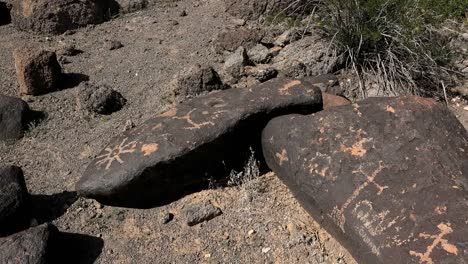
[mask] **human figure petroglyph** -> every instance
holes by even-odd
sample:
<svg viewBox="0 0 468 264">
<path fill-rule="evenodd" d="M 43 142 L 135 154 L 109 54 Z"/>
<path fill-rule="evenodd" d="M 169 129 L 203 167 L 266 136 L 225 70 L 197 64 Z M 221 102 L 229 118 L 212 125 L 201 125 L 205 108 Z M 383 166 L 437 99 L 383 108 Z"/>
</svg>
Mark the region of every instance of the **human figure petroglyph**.
<svg viewBox="0 0 468 264">
<path fill-rule="evenodd" d="M 133 153 L 136 149 L 137 142 L 133 141 L 126 143 L 128 139 L 129 138 L 124 138 L 120 144 L 115 146 L 112 148 L 107 147 L 105 150 L 106 153 L 96 157 L 97 161 L 96 162 L 97 167 L 104 166 L 107 171 L 115 160 L 121 164 L 125 163 L 124 162 L 121 157 L 122 154 L 129 153 Z"/>
<path fill-rule="evenodd" d="M 374 184 L 378 189 L 377 195 L 381 195 L 384 190 L 388 188 L 388 186 L 382 186 L 376 183 L 375 180 L 378 175 L 385 167 L 381 160 L 378 167 L 368 176 L 361 168 L 357 171 L 353 171 L 353 174 L 359 173 L 366 176 L 366 180 L 357 188 L 354 191 L 351 196 L 347 199 L 343 205 L 339 209 L 336 205 L 331 213 L 331 217 L 336 220 L 337 224 L 338 224 L 344 233 L 344 226 L 345 222 L 344 211 L 348 208 L 351 203 L 355 201 L 355 200 L 364 189 L 370 185 L 368 184 Z"/>
<path fill-rule="evenodd" d="M 417 252 L 413 250 L 409 251 L 410 255 L 415 256 L 419 258 L 419 263 L 425 263 L 432 264 L 434 263 L 431 257 L 431 255 L 434 249 L 435 248 L 440 245 L 440 247 L 450 254 L 458 255 L 458 248 L 454 245 L 449 243 L 447 239 L 444 239 L 443 237 L 453 232 L 453 230 L 450 225 L 450 223 L 441 223 L 437 226 L 440 232 L 435 235 L 431 235 L 424 233 L 419 234 L 419 238 L 429 239 L 433 239 L 432 244 L 429 245 L 424 253 Z"/>
</svg>

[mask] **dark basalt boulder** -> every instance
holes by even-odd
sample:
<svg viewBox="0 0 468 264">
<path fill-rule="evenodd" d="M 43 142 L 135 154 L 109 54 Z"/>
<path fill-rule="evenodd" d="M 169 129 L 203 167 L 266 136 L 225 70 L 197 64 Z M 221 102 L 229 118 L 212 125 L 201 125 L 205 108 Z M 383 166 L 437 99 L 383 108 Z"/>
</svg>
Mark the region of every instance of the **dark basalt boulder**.
<svg viewBox="0 0 468 264">
<path fill-rule="evenodd" d="M 12 97 L 0 95 L 0 141 L 11 140 L 15 140 L 21 138 L 27 125 L 31 118 L 31 111 L 27 103 L 19 98 Z"/>
<path fill-rule="evenodd" d="M 262 140 L 264 156 L 268 165 L 286 184 L 312 216 L 318 221 L 346 247 L 359 263 L 467 263 L 468 257 L 468 192 L 468 133 L 448 108 L 430 99 L 410 96 L 397 98 L 372 98 L 353 105 L 341 106 L 307 116 L 293 115 L 279 117 L 271 121 L 263 131 Z"/>
<path fill-rule="evenodd" d="M 185 102 L 165 113 L 157 115 L 140 126 L 117 137 L 91 162 L 76 186 L 79 195 L 95 199 L 106 204 L 135 207 L 145 207 L 157 205 L 178 197 L 191 188 L 202 183 L 206 183 L 208 178 L 228 174 L 233 169 L 241 169 L 248 157 L 250 147 L 257 150 L 256 154 L 261 154 L 261 131 L 270 119 L 277 116 L 292 113 L 311 113 L 322 109 L 322 101 L 320 89 L 307 82 L 298 80 L 277 79 L 249 89 L 231 89 L 213 92 Z"/>
<path fill-rule="evenodd" d="M 55 226 L 48 224 L 44 224 L 4 238 L 0 238 L 0 263 L 15 263 L 38 264 L 44 264 L 48 263 L 48 249 L 51 236 L 58 232 Z"/>
<path fill-rule="evenodd" d="M 30 198 L 21 168 L 14 166 L 7 166 L 3 167 L 0 167 L 0 236 L 5 236 L 26 228 L 29 227 L 30 211 Z"/>
</svg>

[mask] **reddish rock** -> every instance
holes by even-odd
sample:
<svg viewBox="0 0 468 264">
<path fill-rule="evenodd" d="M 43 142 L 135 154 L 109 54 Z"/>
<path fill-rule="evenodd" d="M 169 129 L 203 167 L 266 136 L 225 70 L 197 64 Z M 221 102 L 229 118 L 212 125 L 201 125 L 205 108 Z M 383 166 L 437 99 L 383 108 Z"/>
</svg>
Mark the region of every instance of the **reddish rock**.
<svg viewBox="0 0 468 264">
<path fill-rule="evenodd" d="M 338 106 L 349 105 L 352 103 L 347 99 L 343 97 L 335 95 L 324 93 L 322 93 L 323 107 L 324 110 L 327 110 Z"/>
<path fill-rule="evenodd" d="M 57 60 L 56 54 L 50 51 L 44 50 L 37 46 L 28 44 L 15 49 L 13 54 L 15 61 L 16 74 L 19 86 L 19 91 L 21 95 L 38 95 L 47 93 L 55 90 L 57 84 L 60 80 L 62 72 L 61 67 Z"/>
<path fill-rule="evenodd" d="M 12 17 L 12 21 L 15 26 L 21 30 L 49 34 L 59 34 L 69 30 L 85 26 L 89 24 L 96 24 L 104 22 L 110 7 L 109 4 L 112 1 L 102 0 L 56 0 L 52 1 L 48 0 L 18 0 L 13 3 Z"/>
<path fill-rule="evenodd" d="M 334 108 L 307 116 L 293 115 L 279 117 L 271 121 L 264 130 L 262 138 L 264 156 L 269 166 L 291 190 L 307 211 L 346 247 L 359 263 L 465 263 L 468 258 L 468 230 L 467 226 L 468 212 L 468 133 L 447 107 L 432 100 L 419 97 L 401 97 L 397 98 L 371 98 L 356 104 Z"/>
</svg>

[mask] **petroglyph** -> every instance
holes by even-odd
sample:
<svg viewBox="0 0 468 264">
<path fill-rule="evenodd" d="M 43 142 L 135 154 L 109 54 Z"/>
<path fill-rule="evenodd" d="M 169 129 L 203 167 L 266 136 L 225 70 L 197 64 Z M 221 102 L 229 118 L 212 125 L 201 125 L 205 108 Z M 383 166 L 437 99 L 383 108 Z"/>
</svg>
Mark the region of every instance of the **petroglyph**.
<svg viewBox="0 0 468 264">
<path fill-rule="evenodd" d="M 174 116 L 173 119 L 184 120 L 190 125 L 192 126 L 190 127 L 184 127 L 184 129 L 190 130 L 199 129 L 204 126 L 210 125 L 213 126 L 216 124 L 210 121 L 199 123 L 194 122 L 191 118 L 191 114 L 198 109 L 195 108 L 190 111 L 185 115 L 181 117 Z"/>
<path fill-rule="evenodd" d="M 345 145 L 341 145 L 341 151 L 347 153 L 348 153 L 354 156 L 362 157 L 366 154 L 367 150 L 363 147 L 364 144 L 371 141 L 373 139 L 371 138 L 362 138 L 362 136 L 366 135 L 366 132 L 360 129 L 357 132 L 357 138 L 361 138 L 350 147 L 346 147 Z"/>
<path fill-rule="evenodd" d="M 281 88 L 278 90 L 280 95 L 290 95 L 290 94 L 289 90 L 294 87 L 301 84 L 301 81 L 297 80 L 295 80 L 286 84 Z"/>
<path fill-rule="evenodd" d="M 97 167 L 104 166 L 104 167 L 107 171 L 115 160 L 121 164 L 125 163 L 124 162 L 121 157 L 122 154 L 129 153 L 133 153 L 136 149 L 137 142 L 136 141 L 132 141 L 127 143 L 126 142 L 129 138 L 125 138 L 120 144 L 112 148 L 105 148 L 106 153 L 96 157 L 97 161 L 96 160 L 96 165 Z"/>
<path fill-rule="evenodd" d="M 393 107 L 389 106 L 387 106 L 386 109 L 386 111 L 391 113 L 395 113 L 395 109 Z"/>
<path fill-rule="evenodd" d="M 158 115 L 157 117 L 172 117 L 176 116 L 177 112 L 177 108 L 174 108 L 168 111 Z"/>
<path fill-rule="evenodd" d="M 144 153 L 144 156 L 148 156 L 155 152 L 158 148 L 160 146 L 156 143 L 151 143 L 153 144 L 143 144 L 141 148 L 141 152 Z"/>
<path fill-rule="evenodd" d="M 421 253 L 414 251 L 409 251 L 410 255 L 418 257 L 420 259 L 419 263 L 425 263 L 432 264 L 434 263 L 431 257 L 433 250 L 439 245 L 447 252 L 451 254 L 458 255 L 458 248 L 454 245 L 449 243 L 448 240 L 443 238 L 444 236 L 453 232 L 453 230 L 450 226 L 450 223 L 444 224 L 446 223 L 441 223 L 437 226 L 439 230 L 439 234 L 431 235 L 424 233 L 419 234 L 419 238 L 429 239 L 433 239 L 432 244 L 427 247 L 425 252 Z"/>
<path fill-rule="evenodd" d="M 283 161 L 284 162 L 290 161 L 289 160 L 287 156 L 287 152 L 284 148 L 282 151 L 282 153 L 276 153 L 276 157 L 278 158 L 279 164 L 281 166 L 283 165 Z"/>
<path fill-rule="evenodd" d="M 377 212 L 373 207 L 372 203 L 366 199 L 361 201 L 357 202 L 352 212 L 361 222 L 368 232 L 373 236 L 381 235 L 384 231 L 396 224 L 398 220 L 404 219 L 405 217 L 401 215 L 391 218 L 387 217 L 390 212 L 389 210 L 385 210 L 381 212 Z"/>
<path fill-rule="evenodd" d="M 344 204 L 339 209 L 336 205 L 331 213 L 331 217 L 336 220 L 337 225 L 341 228 L 344 233 L 344 227 L 345 221 L 344 212 L 349 206 L 369 184 L 374 184 L 379 190 L 377 194 L 380 195 L 384 189 L 388 188 L 388 186 L 380 186 L 379 184 L 375 183 L 375 179 L 380 172 L 385 168 L 382 161 L 380 161 L 378 166 L 369 176 L 360 169 L 357 171 L 353 171 L 353 174 L 360 173 L 365 176 L 366 176 L 366 180 L 357 188 L 355 190 L 350 197 L 346 200 Z"/>
</svg>

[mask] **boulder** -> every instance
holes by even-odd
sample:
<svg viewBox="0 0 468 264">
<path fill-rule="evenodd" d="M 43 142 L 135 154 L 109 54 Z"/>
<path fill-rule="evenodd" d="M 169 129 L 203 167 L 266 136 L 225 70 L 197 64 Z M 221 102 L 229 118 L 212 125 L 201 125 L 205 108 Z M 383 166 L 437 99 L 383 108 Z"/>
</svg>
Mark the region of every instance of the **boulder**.
<svg viewBox="0 0 468 264">
<path fill-rule="evenodd" d="M 219 33 L 214 41 L 214 48 L 216 52 L 221 53 L 225 51 L 229 52 L 233 52 L 241 46 L 245 47 L 247 49 L 254 47 L 263 37 L 263 31 L 258 29 L 252 28 L 252 29 L 244 27 L 237 27 L 224 30 Z"/>
<path fill-rule="evenodd" d="M 273 66 L 285 75 L 285 76 L 298 78 L 306 76 L 314 76 L 332 73 L 340 62 L 341 64 L 340 58 L 329 44 L 328 40 L 324 39 L 317 32 L 314 35 L 305 37 L 284 47 L 272 61 Z"/>
<path fill-rule="evenodd" d="M 126 103 L 126 99 L 118 92 L 106 85 L 98 85 L 88 82 L 81 82 L 76 91 L 76 97 L 78 109 L 89 113 L 93 113 L 105 115 L 108 115 L 114 112 L 121 110 Z"/>
<path fill-rule="evenodd" d="M 264 64 L 269 62 L 272 56 L 272 55 L 269 49 L 265 46 L 261 44 L 257 44 L 252 48 L 248 50 L 247 54 L 251 61 L 256 64 Z"/>
<path fill-rule="evenodd" d="M 98 24 L 104 22 L 109 8 L 108 3 L 111 1 L 103 0 L 56 0 L 52 1 L 48 0 L 18 0 L 14 2 L 12 12 L 12 21 L 15 26 L 21 30 L 47 34 L 59 34 L 64 32 L 91 24 Z"/>
<path fill-rule="evenodd" d="M 163 204 L 177 198 L 189 191 L 208 183 L 207 179 L 211 177 L 215 178 L 228 175 L 232 169 L 240 171 L 250 154 L 250 147 L 261 156 L 260 139 L 262 129 L 271 118 L 290 113 L 310 113 L 323 109 L 320 90 L 309 83 L 299 80 L 276 79 L 248 89 L 227 89 L 200 96 L 185 102 L 165 113 L 157 115 L 140 126 L 113 139 L 110 143 L 89 165 L 75 187 L 79 195 L 96 199 L 104 204 L 135 207 L 148 207 Z"/>
<path fill-rule="evenodd" d="M 11 21 L 10 11 L 11 7 L 8 3 L 0 2 L 0 25 L 2 25 L 9 24 Z"/>
<path fill-rule="evenodd" d="M 4 264 L 15 263 L 40 264 L 44 264 L 48 263 L 48 249 L 51 238 L 57 231 L 56 227 L 51 224 L 44 224 L 4 238 L 0 238 L 0 263 L 6 263 Z"/>
<path fill-rule="evenodd" d="M 236 80 L 240 78 L 244 75 L 244 66 L 252 65 L 248 57 L 247 52 L 245 48 L 241 46 L 234 52 L 228 56 L 223 66 L 224 71 L 231 76 Z"/>
<path fill-rule="evenodd" d="M 353 105 L 339 107 L 307 116 L 291 115 L 275 118 L 264 129 L 262 137 L 263 151 L 267 164 L 290 189 L 308 212 L 345 246 L 359 263 L 465 263 L 468 258 L 468 231 L 466 227 L 468 196 L 468 133 L 448 108 L 431 99 L 409 96 L 396 98 L 372 98 Z"/>
<path fill-rule="evenodd" d="M 14 50 L 13 54 L 15 62 L 16 75 L 19 86 L 19 91 L 21 95 L 39 95 L 54 91 L 62 76 L 62 70 L 60 64 L 58 63 L 56 54 L 50 51 L 44 50 L 37 46 L 32 44 L 27 44 L 19 47 Z"/>
<path fill-rule="evenodd" d="M 241 18 L 246 19 L 254 20 L 259 18 L 262 16 L 279 14 L 280 12 L 286 15 L 294 14 L 295 15 L 304 15 L 309 13 L 313 10 L 314 6 L 310 0 L 225 0 L 226 10 L 230 15 Z"/>
<path fill-rule="evenodd" d="M 23 136 L 24 130 L 27 126 L 28 122 L 30 119 L 30 108 L 26 102 L 18 98 L 0 95 L 0 141 L 9 140 L 13 140 L 21 138 Z"/>
<path fill-rule="evenodd" d="M 14 166 L 8 166 L 4 167 L 0 167 L 0 236 L 8 235 L 13 233 L 28 226 L 29 222 L 30 198 L 26 186 L 22 170 L 18 167 Z"/>
<path fill-rule="evenodd" d="M 174 79 L 172 93 L 173 91 L 173 98 L 178 102 L 185 100 L 187 98 L 191 98 L 211 91 L 218 90 L 222 90 L 228 88 L 221 80 L 217 72 L 211 67 L 203 67 L 198 64 L 192 66 L 185 69 L 177 75 Z"/>
<path fill-rule="evenodd" d="M 138 11 L 144 9 L 148 6 L 148 0 L 114 0 L 116 1 L 118 5 L 118 9 L 120 13 L 129 13 Z"/>
</svg>

